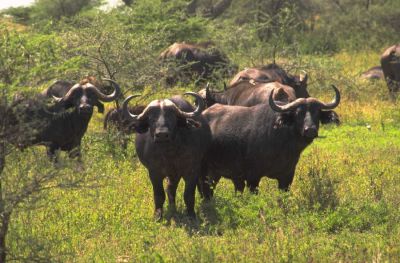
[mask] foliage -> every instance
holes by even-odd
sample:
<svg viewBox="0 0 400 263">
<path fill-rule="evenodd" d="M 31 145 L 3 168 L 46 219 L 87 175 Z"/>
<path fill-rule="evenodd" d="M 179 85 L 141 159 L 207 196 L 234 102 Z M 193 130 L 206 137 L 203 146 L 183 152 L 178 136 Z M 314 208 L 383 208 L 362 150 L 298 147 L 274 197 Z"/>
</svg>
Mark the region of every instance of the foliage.
<svg viewBox="0 0 400 263">
<path fill-rule="evenodd" d="M 159 63 L 156 59 L 158 51 L 158 46 L 153 37 L 143 34 L 137 34 L 133 32 L 130 26 L 119 24 L 117 20 L 108 19 L 103 15 L 98 15 L 92 18 L 80 17 L 67 23 L 62 23 L 58 25 L 66 48 L 64 53 L 66 57 L 80 57 L 83 62 L 80 71 L 71 79 L 77 79 L 83 75 L 94 75 L 105 78 L 109 78 L 117 80 L 122 86 L 125 92 L 129 90 L 142 90 L 146 83 L 148 85 L 158 82 Z"/>
<path fill-rule="evenodd" d="M 43 19 L 53 19 L 58 20 L 64 17 L 68 17 L 73 16 L 77 14 L 84 9 L 90 8 L 94 6 L 98 6 L 101 2 L 101 0 L 36 0 L 33 6 L 33 17 L 40 20 Z"/>
<path fill-rule="evenodd" d="M 9 30 L 0 26 L 0 60 L 1 70 L 0 79 L 2 84 L 10 87 L 27 86 L 37 86 L 38 84 L 47 83 L 58 75 L 78 70 L 81 65 L 81 61 L 79 57 L 71 57 L 66 59 L 62 57 L 62 53 L 63 47 L 60 38 L 54 34 L 49 35 L 39 34 L 35 34 L 28 32 L 19 33 L 13 30 Z"/>
<path fill-rule="evenodd" d="M 28 24 L 30 23 L 31 19 L 31 17 L 32 7 L 28 6 L 29 7 L 23 6 L 19 6 L 21 7 L 12 7 L 2 11 L 0 14 L 6 14 L 11 16 L 14 18 L 15 22 L 27 25 Z"/>
</svg>

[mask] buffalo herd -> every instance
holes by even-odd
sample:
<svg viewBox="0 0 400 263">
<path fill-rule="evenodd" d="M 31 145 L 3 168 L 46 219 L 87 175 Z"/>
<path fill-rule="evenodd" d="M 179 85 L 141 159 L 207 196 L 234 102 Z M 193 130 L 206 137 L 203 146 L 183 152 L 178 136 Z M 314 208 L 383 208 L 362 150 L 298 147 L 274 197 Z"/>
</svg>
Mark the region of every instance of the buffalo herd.
<svg viewBox="0 0 400 263">
<path fill-rule="evenodd" d="M 175 67 L 166 78 L 168 86 L 180 81 L 199 79 L 209 80 L 216 71 L 224 78 L 234 76 L 222 91 L 214 91 L 215 84 L 208 84 L 198 93 L 190 92 L 184 93 L 195 99 L 194 105 L 181 96 L 155 100 L 146 105 L 129 106 L 129 102 L 140 95 L 128 96 L 121 106 L 111 110 L 105 115 L 104 129 L 112 128 L 125 135 L 122 147 L 127 148 L 126 134 L 136 133 L 135 145 L 138 158 L 147 169 L 153 189 L 156 219 L 162 218 L 165 199 L 163 180 L 167 179 L 167 195 L 170 209 L 175 209 L 176 191 L 181 178 L 185 181 L 184 200 L 189 218 L 195 218 L 195 194 L 196 186 L 202 198 L 211 199 L 221 177 L 232 180 L 235 191 L 243 192 L 246 186 L 252 193 L 257 193 L 261 177 L 277 179 L 279 190 L 288 191 L 293 180 L 297 164 L 302 151 L 318 137 L 320 124 L 340 124 L 339 115 L 333 110 L 339 105 L 341 96 L 339 90 L 332 85 L 334 99 L 330 102 L 323 102 L 309 94 L 307 87 L 308 74 L 292 75 L 276 64 L 247 68 L 237 73 L 237 66 L 231 63 L 226 55 L 216 49 L 213 43 L 190 44 L 182 42 L 173 44 L 160 55 L 162 63 L 174 61 Z M 89 76 L 77 83 L 63 80 L 57 81 L 41 93 L 31 96 L 16 94 L 10 105 L 0 102 L 0 138 L 21 149 L 34 145 L 45 145 L 50 160 L 57 162 L 57 151 L 67 151 L 70 157 L 81 157 L 80 145 L 96 106 L 100 113 L 104 112 L 103 102 L 112 102 L 121 97 L 121 87 L 112 79 L 103 79 L 111 84 L 113 91 L 109 96 L 101 90 L 102 83 Z M 400 90 L 400 45 L 395 45 L 386 50 L 381 58 L 381 66 L 370 69 L 373 78 L 385 78 L 391 95 Z M 4 167 L 4 154 L 0 153 L 0 168 Z"/>
</svg>

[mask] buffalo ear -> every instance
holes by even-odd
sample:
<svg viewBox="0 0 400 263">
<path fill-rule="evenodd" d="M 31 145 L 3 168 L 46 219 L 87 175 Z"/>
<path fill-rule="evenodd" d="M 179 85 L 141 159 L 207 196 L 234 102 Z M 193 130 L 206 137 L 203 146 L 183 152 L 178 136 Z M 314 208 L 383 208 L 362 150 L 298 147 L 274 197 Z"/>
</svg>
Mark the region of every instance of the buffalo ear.
<svg viewBox="0 0 400 263">
<path fill-rule="evenodd" d="M 286 92 L 285 92 L 283 88 L 279 87 L 281 88 L 275 89 L 275 90 L 273 94 L 273 99 L 276 101 L 286 101 L 288 100 L 288 96 Z"/>
<path fill-rule="evenodd" d="M 300 86 L 301 85 L 305 87 L 307 86 L 308 76 L 309 75 L 305 72 L 302 72 L 299 77 Z"/>
<path fill-rule="evenodd" d="M 289 112 L 285 113 L 280 113 L 276 118 L 274 125 L 274 129 L 278 129 L 283 127 L 287 127 L 295 123 L 295 118 L 293 113 L 292 112 Z"/>
<path fill-rule="evenodd" d="M 192 119 L 188 119 L 180 117 L 179 116 L 177 124 L 179 126 L 177 127 L 185 128 L 189 128 L 187 129 L 193 128 L 197 128 L 201 127 L 201 123 L 198 122 Z"/>
<path fill-rule="evenodd" d="M 68 109 L 74 107 L 73 102 L 72 104 L 71 100 L 65 100 L 64 98 L 54 104 L 50 106 L 49 105 L 49 109 L 51 109 L 53 111 L 57 110 L 58 111 L 63 111 Z"/>
<path fill-rule="evenodd" d="M 322 111 L 321 109 L 320 114 L 320 120 L 321 124 L 328 124 L 332 123 L 338 125 L 340 125 L 340 119 L 338 115 L 335 111 L 330 110 L 326 111 Z"/>
<path fill-rule="evenodd" d="M 95 106 L 98 108 L 98 112 L 100 113 L 104 113 L 104 104 L 98 101 L 97 102 Z"/>
<path fill-rule="evenodd" d="M 187 119 L 186 122 L 187 127 L 190 128 L 199 128 L 201 127 L 201 123 L 192 119 Z"/>
<path fill-rule="evenodd" d="M 177 126 L 182 128 L 183 127 L 187 127 L 186 124 L 186 118 L 178 116 L 177 119 Z"/>
<path fill-rule="evenodd" d="M 149 125 L 147 119 L 145 120 L 138 121 L 135 125 L 134 123 L 134 128 L 137 133 L 146 133 L 148 131 L 149 127 Z"/>
</svg>

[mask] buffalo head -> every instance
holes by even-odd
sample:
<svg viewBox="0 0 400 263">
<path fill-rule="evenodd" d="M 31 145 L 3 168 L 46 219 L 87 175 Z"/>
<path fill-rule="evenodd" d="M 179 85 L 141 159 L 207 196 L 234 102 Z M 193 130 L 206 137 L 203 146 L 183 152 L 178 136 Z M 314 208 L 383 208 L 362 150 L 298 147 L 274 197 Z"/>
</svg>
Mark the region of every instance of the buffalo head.
<svg viewBox="0 0 400 263">
<path fill-rule="evenodd" d="M 58 106 L 62 105 L 62 107 L 66 109 L 71 108 L 76 108 L 77 112 L 81 114 L 87 115 L 91 115 L 93 112 L 93 107 L 96 106 L 101 113 L 104 112 L 104 105 L 99 101 L 105 102 L 109 102 L 113 101 L 118 98 L 121 92 L 119 85 L 114 81 L 110 79 L 103 79 L 109 81 L 113 85 L 115 89 L 113 93 L 109 95 L 102 93 L 98 88 L 88 81 L 84 81 L 80 83 L 76 84 L 62 97 L 57 97 L 53 94 L 53 98 L 58 102 Z"/>
<path fill-rule="evenodd" d="M 193 119 L 200 115 L 205 108 L 205 104 L 201 96 L 193 92 L 188 92 L 184 94 L 190 95 L 196 98 L 197 108 L 192 112 L 183 112 L 172 100 L 166 99 L 152 101 L 139 115 L 135 115 L 129 112 L 128 105 L 129 101 L 135 97 L 140 95 L 133 95 L 127 98 L 123 103 L 123 113 L 125 118 L 134 122 L 137 133 L 143 133 L 149 130 L 154 142 L 158 143 L 161 142 L 167 142 L 171 141 L 175 138 L 178 127 L 199 127 L 200 124 Z"/>
<path fill-rule="evenodd" d="M 273 98 L 273 92 L 271 92 L 269 99 L 269 105 L 274 111 L 279 112 L 287 115 L 283 118 L 288 122 L 294 126 L 301 136 L 310 140 L 318 137 L 319 123 L 323 121 L 324 110 L 331 110 L 338 106 L 340 102 L 340 93 L 338 89 L 334 86 L 332 86 L 335 92 L 335 97 L 333 101 L 329 103 L 324 103 L 314 98 L 300 98 L 292 102 L 285 104 L 280 103 L 276 103 Z M 282 119 L 278 120 L 282 122 Z"/>
</svg>

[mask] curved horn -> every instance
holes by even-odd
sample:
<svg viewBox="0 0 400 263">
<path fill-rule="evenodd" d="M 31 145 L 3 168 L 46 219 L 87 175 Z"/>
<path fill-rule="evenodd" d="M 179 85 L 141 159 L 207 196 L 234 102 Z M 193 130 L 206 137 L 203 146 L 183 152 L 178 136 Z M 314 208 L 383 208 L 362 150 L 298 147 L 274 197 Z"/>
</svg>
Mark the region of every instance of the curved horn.
<svg viewBox="0 0 400 263">
<path fill-rule="evenodd" d="M 211 94 L 210 91 L 210 84 L 208 81 L 205 89 L 205 96 L 206 100 L 208 97 L 209 99 Z"/>
<path fill-rule="evenodd" d="M 57 102 L 59 102 L 64 98 L 62 97 L 58 97 L 54 95 L 52 95 L 53 100 Z"/>
<path fill-rule="evenodd" d="M 273 89 L 270 94 L 269 99 L 269 104 L 272 109 L 277 112 L 286 112 L 291 110 L 306 101 L 307 100 L 303 98 L 299 98 L 294 101 L 287 104 L 281 106 L 276 104 L 273 98 L 275 89 Z"/>
<path fill-rule="evenodd" d="M 300 75 L 299 78 L 300 82 L 304 83 L 307 82 L 308 78 L 308 73 L 304 70 L 302 70 Z"/>
<path fill-rule="evenodd" d="M 330 110 L 335 108 L 339 105 L 341 97 L 340 94 L 340 92 L 333 84 L 332 87 L 334 89 L 335 93 L 335 97 L 332 102 L 328 103 L 326 103 L 320 102 L 321 106 L 321 109 Z"/>
<path fill-rule="evenodd" d="M 129 101 L 136 97 L 142 96 L 139 94 L 135 94 L 137 95 L 132 95 L 126 98 L 123 103 L 122 108 L 123 116 L 128 119 L 130 119 L 134 121 L 136 121 L 140 118 L 138 117 L 143 114 L 143 113 L 139 115 L 135 115 L 131 113 L 130 112 L 128 107 Z M 143 111 L 144 112 L 145 112 L 147 108 Z"/>
<path fill-rule="evenodd" d="M 209 93 L 210 87 L 210 82 L 207 82 L 206 87 L 206 91 L 208 91 Z"/>
<path fill-rule="evenodd" d="M 98 88 L 93 85 L 88 86 L 91 87 L 92 87 L 98 98 L 100 100 L 104 102 L 110 102 L 116 100 L 121 93 L 121 91 L 120 87 L 114 80 L 108 79 L 104 78 L 106 79 L 101 79 L 105 81 L 109 81 L 111 84 L 115 89 L 113 93 L 109 95 L 107 95 L 101 92 Z"/>
<path fill-rule="evenodd" d="M 78 84 L 76 84 L 72 86 L 66 94 L 62 97 L 58 97 L 52 94 L 51 94 L 53 99 L 57 102 L 61 102 L 63 99 L 66 100 L 69 98 L 74 91 L 75 90 L 81 85 Z"/>
<path fill-rule="evenodd" d="M 183 94 L 186 95 L 190 95 L 196 98 L 197 108 L 192 112 L 185 112 L 183 111 L 178 108 L 179 113 L 184 117 L 187 118 L 192 118 L 200 115 L 205 108 L 205 104 L 203 98 L 198 94 L 194 92 L 187 92 Z"/>
</svg>

